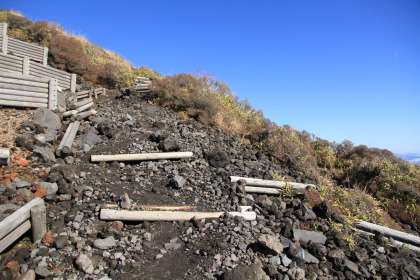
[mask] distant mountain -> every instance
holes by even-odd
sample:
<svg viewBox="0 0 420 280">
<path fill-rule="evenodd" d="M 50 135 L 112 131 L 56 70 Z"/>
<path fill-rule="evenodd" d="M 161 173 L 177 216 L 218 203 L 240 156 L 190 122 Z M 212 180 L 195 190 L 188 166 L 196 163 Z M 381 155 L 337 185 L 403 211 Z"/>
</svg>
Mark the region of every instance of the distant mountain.
<svg viewBox="0 0 420 280">
<path fill-rule="evenodd" d="M 413 163 L 420 164 L 420 154 L 412 153 L 408 153 L 410 154 L 393 154 L 397 157 L 399 157 L 406 160 L 411 163 Z"/>
</svg>

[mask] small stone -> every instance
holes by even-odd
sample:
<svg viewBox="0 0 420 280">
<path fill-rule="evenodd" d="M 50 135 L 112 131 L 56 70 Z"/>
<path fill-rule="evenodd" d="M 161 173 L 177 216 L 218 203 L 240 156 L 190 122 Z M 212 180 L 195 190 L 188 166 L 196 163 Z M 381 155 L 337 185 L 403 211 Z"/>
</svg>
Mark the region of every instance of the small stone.
<svg viewBox="0 0 420 280">
<path fill-rule="evenodd" d="M 37 266 L 37 268 L 35 270 L 36 275 L 38 275 L 42 277 L 43 278 L 49 277 L 51 274 L 51 273 L 48 269 L 47 267 L 43 266 Z"/>
<path fill-rule="evenodd" d="M 17 189 L 22 188 L 28 188 L 32 186 L 32 183 L 31 183 L 27 181 L 17 181 L 16 183 L 16 187 Z"/>
<path fill-rule="evenodd" d="M 258 243 L 259 243 L 270 250 L 274 252 L 275 254 L 280 255 L 283 251 L 283 246 L 279 239 L 277 237 L 270 235 L 262 234 L 258 239 Z"/>
<path fill-rule="evenodd" d="M 120 200 L 121 198 L 121 204 L 120 202 L 121 208 L 126 209 L 131 209 L 132 205 L 132 203 L 127 193 L 125 193 L 121 196 Z"/>
<path fill-rule="evenodd" d="M 33 269 L 29 269 L 31 270 L 28 270 L 19 276 L 16 280 L 35 280 L 36 276 L 36 274 L 34 270 Z"/>
<path fill-rule="evenodd" d="M 325 244 L 325 243 L 327 239 L 322 233 L 310 231 L 303 230 L 297 229 L 293 229 L 293 231 L 294 237 L 296 241 L 302 241 L 307 242 L 311 241 L 313 243 Z"/>
<path fill-rule="evenodd" d="M 172 178 L 172 179 L 171 183 L 174 188 L 179 189 L 180 189 L 185 185 L 186 181 L 182 176 L 176 175 Z"/>
<path fill-rule="evenodd" d="M 105 250 L 107 250 L 113 248 L 117 246 L 116 242 L 113 236 L 110 236 L 104 239 L 98 239 L 94 241 L 94 247 L 98 249 Z"/>
<path fill-rule="evenodd" d="M 60 235 L 56 237 L 54 241 L 54 245 L 57 249 L 61 249 L 65 247 L 67 245 L 68 241 L 69 241 L 68 236 L 62 235 Z"/>
<path fill-rule="evenodd" d="M 88 255 L 84 254 L 80 254 L 75 261 L 79 268 L 80 269 L 87 274 L 92 274 L 94 270 L 94 263 L 93 261 Z"/>
</svg>

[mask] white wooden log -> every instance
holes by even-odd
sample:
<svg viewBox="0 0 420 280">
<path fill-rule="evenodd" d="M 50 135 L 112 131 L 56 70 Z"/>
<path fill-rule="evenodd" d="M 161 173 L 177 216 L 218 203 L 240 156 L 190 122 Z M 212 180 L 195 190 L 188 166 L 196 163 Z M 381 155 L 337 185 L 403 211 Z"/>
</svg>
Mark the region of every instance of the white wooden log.
<svg viewBox="0 0 420 280">
<path fill-rule="evenodd" d="M 184 210 L 195 209 L 199 208 L 197 206 L 187 205 L 136 205 L 136 207 L 140 208 L 144 206 L 145 207 L 149 209 L 158 210 L 166 210 L 170 211 L 177 210 Z M 118 204 L 103 204 L 101 208 L 101 209 L 118 208 L 119 208 Z"/>
<path fill-rule="evenodd" d="M 97 113 L 97 111 L 93 109 L 91 109 L 91 110 L 79 113 L 75 115 L 71 116 L 71 120 L 74 121 L 76 120 L 79 121 L 88 117 Z"/>
<path fill-rule="evenodd" d="M 35 97 L 28 96 L 14 95 L 4 94 L 0 93 L 0 99 L 2 100 L 19 101 L 35 103 L 47 103 L 48 99 L 47 98 Z"/>
<path fill-rule="evenodd" d="M 395 244 L 396 245 L 400 247 L 405 247 L 414 251 L 420 252 L 420 247 L 414 246 L 415 245 L 405 243 L 400 241 L 394 240 Z M 355 231 L 359 232 L 359 233 L 371 236 L 373 236 L 376 234 L 359 229 L 356 228 Z"/>
<path fill-rule="evenodd" d="M 61 152 L 66 154 L 70 152 L 71 150 L 72 145 L 76 135 L 80 126 L 80 122 L 79 121 L 75 121 L 72 126 L 68 136 L 65 140 L 65 141 L 61 150 Z"/>
<path fill-rule="evenodd" d="M 76 109 L 77 110 L 75 111 L 82 112 L 88 109 L 94 105 L 94 103 L 92 102 L 89 103 L 80 107 Z"/>
<path fill-rule="evenodd" d="M 92 98 L 88 98 L 88 99 L 83 100 L 70 105 L 70 109 L 74 110 L 80 107 L 89 103 L 93 102 L 93 99 Z"/>
<path fill-rule="evenodd" d="M 282 188 L 286 186 L 287 183 L 290 186 L 295 189 L 305 189 L 308 187 L 312 188 L 316 188 L 316 186 L 312 184 L 308 184 L 292 182 L 275 181 L 271 180 L 266 180 L 254 178 L 250 178 L 235 176 L 230 176 L 231 178 L 231 182 L 236 182 L 240 180 L 245 180 L 247 186 L 263 187 L 272 188 Z"/>
<path fill-rule="evenodd" d="M 9 163 L 10 159 L 10 153 L 9 149 L 0 149 L 0 165 L 7 165 Z"/>
<path fill-rule="evenodd" d="M 122 161 L 134 161 L 149 160 L 172 159 L 181 159 L 193 156 L 193 152 L 169 152 L 165 153 L 155 153 L 133 154 L 128 154 L 106 155 L 91 155 L 91 162 L 99 162 Z"/>
<path fill-rule="evenodd" d="M 10 233 L 0 240 L 0 253 L 2 252 L 12 244 L 19 238 L 24 234 L 31 228 L 31 224 L 30 220 L 26 220 L 21 224 L 11 231 Z"/>
<path fill-rule="evenodd" d="M 42 103 L 28 102 L 18 101 L 4 100 L 0 100 L 0 105 L 10 106 L 23 107 L 35 108 L 44 107 L 48 107 L 48 104 L 45 102 L 46 103 Z"/>
<path fill-rule="evenodd" d="M 176 211 L 141 211 L 119 210 L 121 211 L 110 209 L 101 209 L 100 215 L 100 219 L 105 220 L 135 221 L 187 221 L 193 219 L 205 219 L 218 218 L 224 214 L 224 212 L 198 212 Z M 252 208 L 249 206 L 241 206 L 241 212 L 229 212 L 230 215 L 243 217 L 246 220 L 251 221 L 256 220 L 256 213 L 253 211 L 247 211 Z"/>
<path fill-rule="evenodd" d="M 76 110 L 72 110 L 70 111 L 69 111 L 62 113 L 62 117 L 69 117 L 74 115 L 78 113 L 78 111 Z"/>
<path fill-rule="evenodd" d="M 41 205 L 35 206 L 31 208 L 31 218 L 32 230 L 33 242 L 37 242 L 41 240 L 46 233 L 47 232 L 46 221 L 46 210 L 45 203 Z"/>
<path fill-rule="evenodd" d="M 49 86 L 48 109 L 50 110 L 55 110 L 57 107 L 57 79 L 50 79 L 49 82 Z"/>
<path fill-rule="evenodd" d="M 281 192 L 280 189 L 274 188 L 267 188 L 251 186 L 245 186 L 245 192 L 250 193 L 264 194 L 275 195 L 280 195 Z"/>
<path fill-rule="evenodd" d="M 0 223 L 0 239 L 2 239 L 11 232 L 24 222 L 30 218 L 30 209 L 38 205 L 43 205 L 44 203 L 43 199 L 42 199 L 38 197 L 32 200 L 17 210 L 2 221 Z"/>
<path fill-rule="evenodd" d="M 373 233 L 380 232 L 378 233 L 382 233 L 387 237 L 391 237 L 396 240 L 399 241 L 419 247 L 420 247 L 420 237 L 415 236 L 410 234 L 399 231 L 385 227 L 371 223 L 362 221 L 364 222 L 361 222 L 355 224 L 356 228 L 365 231 Z"/>
<path fill-rule="evenodd" d="M 71 129 L 72 131 L 72 125 L 73 127 L 74 123 L 70 123 L 60 143 L 56 151 L 56 155 L 59 156 L 61 155 L 61 152 L 64 145 L 69 136 Z"/>
</svg>

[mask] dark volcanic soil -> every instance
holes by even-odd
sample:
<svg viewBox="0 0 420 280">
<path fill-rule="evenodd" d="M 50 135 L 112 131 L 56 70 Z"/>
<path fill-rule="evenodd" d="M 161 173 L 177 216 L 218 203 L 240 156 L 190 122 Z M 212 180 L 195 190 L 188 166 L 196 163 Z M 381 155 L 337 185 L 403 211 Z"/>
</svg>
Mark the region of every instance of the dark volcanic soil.
<svg viewBox="0 0 420 280">
<path fill-rule="evenodd" d="M 251 145 L 243 145 L 240 138 L 214 128 L 205 126 L 195 121 L 179 119 L 172 111 L 154 106 L 135 93 L 122 96 L 108 96 L 97 103 L 98 114 L 90 120 L 82 122 L 74 147 L 74 154 L 42 165 L 49 175 L 44 177 L 48 183 L 57 183 L 58 191 L 46 195 L 48 226 L 53 239 L 32 245 L 27 236 L 11 251 L 1 255 L 2 270 L 0 279 L 11 279 L 19 273 L 3 266 L 13 261 L 17 261 L 21 274 L 33 268 L 38 278 L 57 279 L 290 279 L 420 279 L 420 254 L 394 245 L 380 236 L 358 235 L 342 223 L 343 219 L 325 210 L 313 212 L 305 203 L 305 196 L 301 194 L 292 199 L 245 194 L 243 186 L 230 182 L 229 176 L 238 176 L 273 179 L 273 174 L 280 175 L 290 182 L 313 183 L 302 175 L 294 172 L 271 157 L 257 152 Z M 102 203 L 121 204 L 122 197 L 126 192 L 133 205 L 130 209 L 138 209 L 143 205 L 195 205 L 198 211 L 237 211 L 241 205 L 251 205 L 258 214 L 257 221 L 245 221 L 225 214 L 220 219 L 179 222 L 108 222 L 98 219 Z M 164 152 L 168 151 L 191 151 L 194 155 L 188 159 L 132 162 L 90 163 L 91 154 L 114 154 Z M 0 188 L 1 201 L 11 201 L 18 191 L 15 182 Z M 303 230 L 313 241 L 297 240 L 298 230 Z M 102 143 L 92 144 L 92 134 L 100 136 Z M 324 236 L 327 240 L 315 241 L 314 231 Z M 26 129 L 32 138 L 38 132 Z M 355 239 L 353 243 L 348 242 L 350 235 Z M 175 185 L 174 180 L 180 180 L 180 185 Z M 52 148 L 52 145 L 36 144 Z"/>
</svg>

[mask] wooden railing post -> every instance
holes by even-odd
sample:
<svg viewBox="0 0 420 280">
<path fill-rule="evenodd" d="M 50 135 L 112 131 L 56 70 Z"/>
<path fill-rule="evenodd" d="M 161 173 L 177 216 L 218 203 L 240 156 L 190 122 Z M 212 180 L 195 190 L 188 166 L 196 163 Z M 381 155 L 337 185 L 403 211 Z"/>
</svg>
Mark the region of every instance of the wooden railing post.
<svg viewBox="0 0 420 280">
<path fill-rule="evenodd" d="M 76 90 L 76 82 L 77 76 L 76 74 L 72 74 L 71 77 L 70 87 L 70 91 L 74 93 Z"/>
<path fill-rule="evenodd" d="M 41 205 L 35 206 L 31 208 L 31 221 L 32 229 L 33 241 L 34 243 L 40 241 L 41 241 L 47 230 L 46 229 L 46 210 L 45 203 Z"/>
<path fill-rule="evenodd" d="M 28 57 L 24 57 L 23 59 L 23 63 L 22 67 L 23 71 L 22 70 L 22 75 L 29 76 L 30 70 L 30 59 Z"/>
<path fill-rule="evenodd" d="M 4 34 L 3 34 L 2 39 L 2 52 L 5 54 L 7 54 L 8 42 L 8 36 Z M 5 28 L 4 30 L 3 28 L 3 33 L 4 33 Z"/>
<path fill-rule="evenodd" d="M 43 65 L 47 66 L 48 56 L 48 47 L 44 47 L 43 58 Z"/>
<path fill-rule="evenodd" d="M 51 110 L 55 110 L 57 107 L 57 79 L 50 79 L 49 82 L 49 88 L 48 105 L 48 109 Z"/>
</svg>

